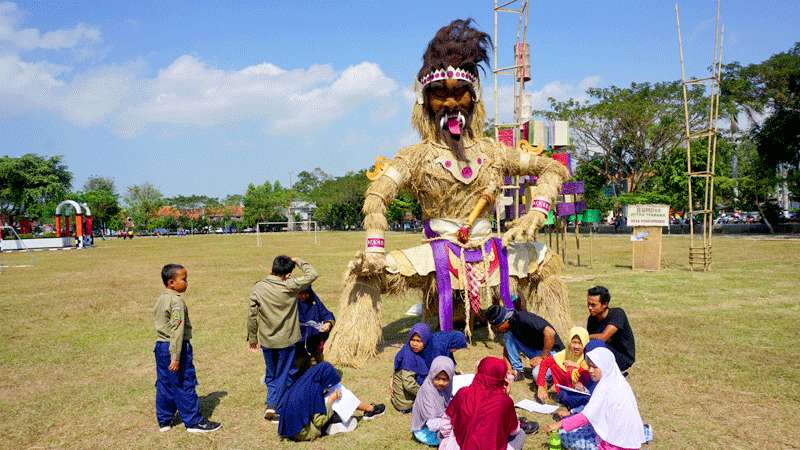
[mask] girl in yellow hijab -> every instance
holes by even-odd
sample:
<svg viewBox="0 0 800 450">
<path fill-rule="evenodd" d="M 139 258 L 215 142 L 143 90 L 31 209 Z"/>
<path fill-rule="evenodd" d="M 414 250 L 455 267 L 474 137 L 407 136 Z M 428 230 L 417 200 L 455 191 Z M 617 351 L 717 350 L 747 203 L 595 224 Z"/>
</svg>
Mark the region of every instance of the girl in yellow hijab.
<svg viewBox="0 0 800 450">
<path fill-rule="evenodd" d="M 565 349 L 555 354 L 544 359 L 541 364 L 536 382 L 538 387 L 537 396 L 543 403 L 548 397 L 548 393 L 546 381 L 546 375 L 549 369 L 556 392 L 560 391 L 557 385 L 573 387 L 582 373 L 588 371 L 588 366 L 584 360 L 584 348 L 589 341 L 589 333 L 584 327 L 573 327 L 569 332 L 570 339 L 569 343 Z"/>
</svg>

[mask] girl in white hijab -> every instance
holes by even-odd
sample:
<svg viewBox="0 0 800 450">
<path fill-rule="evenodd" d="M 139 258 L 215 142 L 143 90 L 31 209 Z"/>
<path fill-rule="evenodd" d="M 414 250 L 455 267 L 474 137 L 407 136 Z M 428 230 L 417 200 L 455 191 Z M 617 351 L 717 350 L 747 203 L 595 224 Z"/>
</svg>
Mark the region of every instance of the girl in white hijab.
<svg viewBox="0 0 800 450">
<path fill-rule="evenodd" d="M 591 377 L 597 384 L 588 403 L 582 412 L 545 427 L 546 433 L 563 427 L 562 446 L 566 448 L 584 447 L 587 441 L 595 440 L 597 448 L 601 450 L 638 449 L 646 442 L 643 423 L 640 416 L 636 399 L 630 386 L 618 368 L 613 353 L 606 348 L 600 347 L 586 353 Z M 580 438 L 581 445 L 571 444 L 572 438 Z M 581 432 L 571 433 L 579 428 Z"/>
<path fill-rule="evenodd" d="M 436 447 L 440 441 L 437 435 L 442 423 L 442 417 L 452 397 L 452 384 L 455 368 L 453 360 L 446 356 L 437 356 L 432 362 L 428 373 L 417 394 L 413 407 L 411 429 L 415 438 L 422 443 Z"/>
</svg>

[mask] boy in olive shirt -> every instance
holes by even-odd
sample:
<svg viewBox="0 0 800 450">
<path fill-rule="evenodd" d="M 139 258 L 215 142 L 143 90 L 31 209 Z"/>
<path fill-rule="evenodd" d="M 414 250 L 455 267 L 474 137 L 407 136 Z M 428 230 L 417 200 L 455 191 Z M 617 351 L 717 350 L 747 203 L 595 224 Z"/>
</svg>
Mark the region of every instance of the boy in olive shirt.
<svg viewBox="0 0 800 450">
<path fill-rule="evenodd" d="M 154 321 L 157 337 L 154 351 L 155 355 L 157 376 L 156 387 L 156 414 L 161 432 L 170 431 L 176 411 L 180 412 L 181 418 L 188 432 L 198 433 L 215 431 L 222 427 L 220 423 L 212 422 L 202 417 L 199 410 L 199 400 L 195 390 L 197 383 L 196 373 L 193 363 L 192 347 L 190 343 L 192 329 L 183 295 L 188 285 L 188 271 L 180 264 L 166 264 L 161 271 L 161 277 L 165 288 L 154 304 Z"/>
<path fill-rule="evenodd" d="M 260 344 L 265 362 L 265 374 L 264 381 L 267 386 L 266 408 L 264 418 L 274 422 L 278 420 L 276 410 L 284 394 L 293 381 L 295 356 L 295 344 L 301 340 L 301 333 L 298 316 L 297 294 L 310 286 L 317 278 L 317 273 L 310 264 L 300 259 L 281 255 L 274 258 L 271 274 L 255 284 L 249 298 L 249 311 L 247 325 L 248 342 L 250 351 L 257 352 Z M 295 266 L 299 266 L 303 273 L 302 277 L 291 277 Z"/>
</svg>

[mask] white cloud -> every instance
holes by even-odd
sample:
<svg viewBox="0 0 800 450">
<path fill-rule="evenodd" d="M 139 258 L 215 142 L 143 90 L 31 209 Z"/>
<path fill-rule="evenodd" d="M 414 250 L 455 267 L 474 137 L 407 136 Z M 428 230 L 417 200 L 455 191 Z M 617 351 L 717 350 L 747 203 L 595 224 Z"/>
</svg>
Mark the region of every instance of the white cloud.
<svg viewBox="0 0 800 450">
<path fill-rule="evenodd" d="M 598 86 L 602 78 L 596 75 L 592 75 L 584 78 L 576 84 L 566 83 L 558 80 L 547 83 L 539 89 L 533 90 L 526 90 L 526 95 L 530 96 L 533 110 L 549 110 L 549 97 L 561 101 L 571 98 L 582 100 L 587 100 L 586 89 Z M 513 119 L 513 85 L 507 84 L 499 86 L 500 118 L 502 122 L 507 122 Z M 494 118 L 494 108 L 493 91 L 484 87 L 483 96 L 486 106 L 487 118 Z"/>
<path fill-rule="evenodd" d="M 303 128 L 312 127 L 332 121 L 358 106 L 376 101 L 373 112 L 383 112 L 382 117 L 389 118 L 385 113 L 388 103 L 380 100 L 387 100 L 397 89 L 397 83 L 385 75 L 377 64 L 369 62 L 364 62 L 347 68 L 333 81 L 307 91 L 291 92 L 288 96 L 280 95 L 277 100 L 286 102 L 270 129 L 274 132 L 289 132 Z"/>
<path fill-rule="evenodd" d="M 23 15 L 15 3 L 3 1 L 0 5 L 0 48 L 7 47 L 24 51 L 38 49 L 55 50 L 73 48 L 83 45 L 98 43 L 101 39 L 101 33 L 97 28 L 81 23 L 72 28 L 55 30 L 42 33 L 38 30 L 33 28 L 20 28 L 19 25 Z"/>
<path fill-rule="evenodd" d="M 256 119 L 264 122 L 268 131 L 276 134 L 289 133 L 304 129 L 309 131 L 327 124 L 361 105 L 373 100 L 388 98 L 396 89 L 396 82 L 385 76 L 377 64 L 366 62 L 351 66 L 338 73 L 330 65 L 313 65 L 305 69 L 286 70 L 272 64 L 264 63 L 232 71 L 226 71 L 211 67 L 193 56 L 185 55 L 177 59 L 154 78 L 137 80 L 138 88 L 136 99 L 115 114 L 114 128 L 123 135 L 134 135 L 148 126 L 168 125 L 191 126 L 214 126 L 241 120 Z"/>
<path fill-rule="evenodd" d="M 284 134 L 301 130 L 312 132 L 359 108 L 366 108 L 374 121 L 387 120 L 397 113 L 396 99 L 391 98 L 398 92 L 398 83 L 385 75 L 376 63 L 362 62 L 337 71 L 329 65 L 311 65 L 306 68 L 285 69 L 266 62 L 234 70 L 224 70 L 209 65 L 194 55 L 182 55 L 152 76 L 146 76 L 144 64 L 140 62 L 118 65 L 99 65 L 80 71 L 68 66 L 41 61 L 28 61 L 21 54 L 34 49 L 69 50 L 77 57 L 93 49 L 89 45 L 101 42 L 102 36 L 97 28 L 83 24 L 71 28 L 42 32 L 36 29 L 19 27 L 24 13 L 14 3 L 4 2 L 0 4 L 0 104 L 12 106 L 0 111 L 0 115 L 42 112 L 53 114 L 82 127 L 104 124 L 122 136 L 134 136 L 149 128 L 190 127 L 210 127 L 246 120 L 260 121 L 269 133 Z"/>
<path fill-rule="evenodd" d="M 3 109 L 5 113 L 12 113 L 12 108 L 25 111 L 48 107 L 48 93 L 63 87 L 64 83 L 59 77 L 69 71 L 69 67 L 42 62 L 27 62 L 14 55 L 0 56 L 0 104 L 9 105 Z"/>
<path fill-rule="evenodd" d="M 392 97 L 398 91 L 396 82 L 385 75 L 377 64 L 369 62 L 358 63 L 338 72 L 328 65 L 313 65 L 307 68 L 287 70 L 266 62 L 236 70 L 224 70 L 209 66 L 194 56 L 184 54 L 152 77 L 142 76 L 142 64 L 103 66 L 76 74 L 67 67 L 40 62 L 27 62 L 16 56 L 0 56 L 0 103 L 15 106 L 5 114 L 41 111 L 53 113 L 79 126 L 89 126 L 106 123 L 122 136 L 133 136 L 152 126 L 215 126 L 243 120 L 258 120 L 263 122 L 268 132 L 278 134 L 291 133 L 301 129 L 310 130 L 326 125 L 365 104 L 375 117 L 385 121 L 398 110 L 392 103 Z"/>
</svg>

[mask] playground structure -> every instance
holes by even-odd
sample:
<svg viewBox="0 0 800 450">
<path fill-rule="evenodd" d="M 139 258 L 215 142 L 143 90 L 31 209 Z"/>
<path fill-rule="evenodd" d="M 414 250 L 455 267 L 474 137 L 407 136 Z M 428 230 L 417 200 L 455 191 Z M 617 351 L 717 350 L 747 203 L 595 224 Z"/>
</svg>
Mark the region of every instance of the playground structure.
<svg viewBox="0 0 800 450">
<path fill-rule="evenodd" d="M 86 243 L 84 237 L 88 237 L 90 241 L 93 236 L 92 229 L 92 218 L 90 209 L 85 203 L 82 205 L 75 201 L 71 200 L 65 200 L 57 205 L 55 212 L 55 230 L 57 238 L 70 237 L 71 233 L 69 215 L 61 213 L 67 213 L 71 208 L 74 218 L 74 235 L 77 242 L 77 248 L 83 248 Z M 62 221 L 63 223 L 63 233 L 62 230 Z"/>
<path fill-rule="evenodd" d="M 10 251 L 14 250 L 23 251 L 38 249 L 57 249 L 77 247 L 82 249 L 87 245 L 92 245 L 93 239 L 91 211 L 87 205 L 71 200 L 65 200 L 58 204 L 55 211 L 55 230 L 56 237 L 48 237 L 25 239 L 21 239 L 14 229 L 9 226 L 3 227 L 11 230 L 16 239 L 7 239 L 3 240 L 0 235 L 0 251 Z M 74 218 L 71 227 L 70 212 Z"/>
<path fill-rule="evenodd" d="M 709 272 L 712 260 L 711 244 L 714 216 L 714 182 L 718 126 L 724 27 L 720 27 L 720 0 L 717 0 L 712 63 L 710 68 L 711 76 L 704 78 L 692 78 L 687 80 L 686 74 L 678 3 L 675 4 L 676 21 L 680 59 L 684 106 L 687 160 L 688 190 L 688 209 L 690 232 L 689 263 L 690 270 L 700 269 Z M 709 96 L 708 125 L 699 131 L 691 131 L 688 103 L 688 88 L 694 84 L 703 84 Z M 693 166 L 693 152 L 705 160 L 704 167 L 698 168 Z M 692 141 L 697 139 L 706 139 L 705 150 L 702 144 L 693 149 Z M 699 218 L 701 239 L 697 235 L 695 218 Z M 697 200 L 698 188 L 702 189 L 702 200 Z"/>
</svg>

